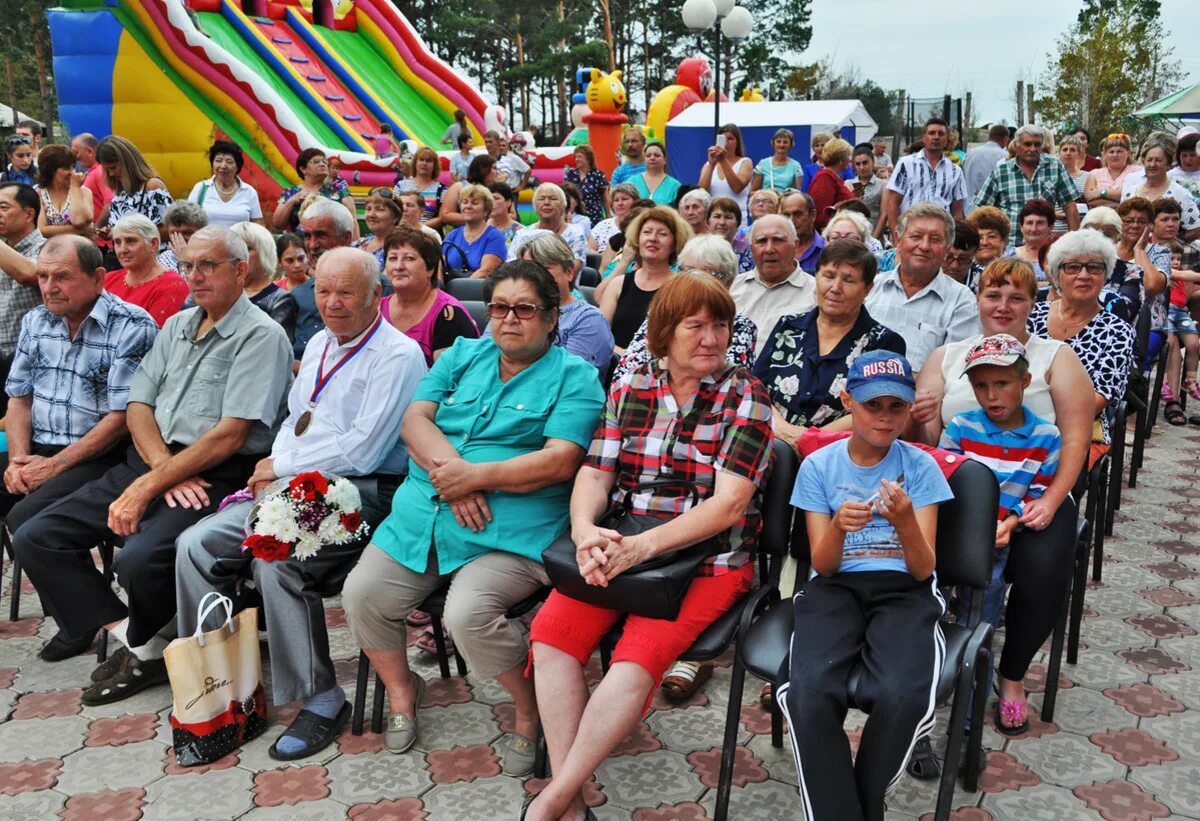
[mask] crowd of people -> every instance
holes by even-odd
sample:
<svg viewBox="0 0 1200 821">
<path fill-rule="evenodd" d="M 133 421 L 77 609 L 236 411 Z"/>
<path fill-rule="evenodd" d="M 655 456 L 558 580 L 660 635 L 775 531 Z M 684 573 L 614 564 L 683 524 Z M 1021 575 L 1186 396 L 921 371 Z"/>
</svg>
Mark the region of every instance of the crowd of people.
<svg viewBox="0 0 1200 821">
<path fill-rule="evenodd" d="M 42 145 L 35 123 L 8 139 L 0 192 L 0 343 L 6 392 L 3 514 L 12 549 L 59 629 L 40 654 L 48 664 L 84 653 L 103 629 L 120 645 L 81 685 L 84 705 L 114 703 L 167 680 L 162 650 L 174 636 L 194 633 L 197 602 L 215 589 L 245 604 L 249 577 L 265 605 L 274 704 L 300 703 L 296 719 L 269 747 L 279 761 L 307 757 L 331 743 L 351 713 L 330 658 L 322 598 L 340 590 L 353 637 L 377 670 L 388 697 L 385 748 L 403 754 L 419 739 L 424 681 L 409 665 L 408 630 L 427 631 L 423 600 L 445 588 L 444 627 L 475 676 L 494 679 L 512 697 L 516 716 L 500 750 L 505 773 L 528 776 L 543 738 L 554 776 L 521 810 L 525 819 L 592 818 L 582 796 L 586 781 L 643 716 L 656 689 L 685 700 L 706 682 L 709 667 L 677 660 L 705 628 L 756 584 L 755 557 L 774 440 L 800 449 L 818 429 L 830 442 L 803 459 L 791 502 L 805 521 L 813 577 L 799 580 L 790 662 L 762 695 L 785 712 L 811 817 L 882 819 L 885 796 L 931 729 L 947 606 L 934 571 L 937 507 L 951 498 L 939 452 L 964 453 L 993 469 L 1000 484 L 995 570 L 982 617 L 1007 630 L 996 670 L 996 729 L 1018 735 L 1028 727 L 1024 674 L 1053 627 L 1069 587 L 1077 513 L 1071 492 L 1117 437 L 1116 406 L 1163 345 L 1168 346 L 1164 415 L 1169 424 L 1189 424 L 1180 399 L 1199 396 L 1200 170 L 1195 132 L 1103 139 L 1095 157 L 1084 129 L 1058 140 L 1040 126 L 992 127 L 983 146 L 952 154 L 951 128 L 934 117 L 913 150 L 893 163 L 882 141 L 857 145 L 820 133 L 802 158 L 790 130 L 775 133 L 771 157 L 749 158 L 737 124 L 722 126 L 694 183 L 673 178 L 665 146 L 628 127 L 620 166 L 606 177 L 589 146 L 578 146 L 564 185 L 544 183 L 502 135 L 489 131 L 479 154 L 464 122 L 441 142 L 458 150 L 448 165 L 428 146 L 405 159 L 397 183 L 367 192 L 363 222 L 335 159 L 312 147 L 296 157 L 296 180 L 265 215 L 238 145 L 218 139 L 207 153 L 212 173 L 177 201 L 137 147 L 118 135 Z M 247 511 L 268 485 L 308 470 L 349 478 L 359 489 L 371 538 L 323 548 L 313 559 L 265 562 L 242 550 Z M 551 591 L 526 632 L 505 614 L 551 586 L 542 553 L 569 537 L 583 580 L 601 590 L 641 563 L 705 546 L 675 618 L 652 618 L 615 599 L 606 607 Z M 845 673 L 867 654 L 875 703 L 854 765 L 842 729 Z M 589 693 L 583 668 L 617 622 L 625 623 L 603 680 Z M 120 598 L 89 556 L 95 544 L 115 539 Z M 452 295 L 460 278 L 481 279 L 482 311 Z M 635 533 L 600 524 L 616 508 L 643 522 Z M 536 221 L 522 226 L 514 205 L 529 187 Z M 381 134 L 381 157 L 399 147 Z"/>
</svg>

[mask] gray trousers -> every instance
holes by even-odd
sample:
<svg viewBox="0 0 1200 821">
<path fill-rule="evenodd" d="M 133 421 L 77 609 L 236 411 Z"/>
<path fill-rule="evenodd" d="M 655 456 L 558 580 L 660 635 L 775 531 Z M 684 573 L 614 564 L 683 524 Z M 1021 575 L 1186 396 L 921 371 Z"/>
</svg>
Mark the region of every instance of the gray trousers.
<svg viewBox="0 0 1200 821">
<path fill-rule="evenodd" d="M 233 599 L 238 610 L 247 576 L 251 576 L 262 598 L 266 618 L 274 704 L 282 705 L 332 689 L 337 684 L 325 623 L 323 595 L 333 595 L 354 566 L 365 546 L 364 540 L 348 545 L 327 545 L 315 556 L 304 561 L 258 561 L 240 548 L 245 535 L 245 520 L 253 502 L 246 501 L 229 506 L 186 529 L 178 538 L 175 569 L 179 636 L 189 636 L 196 631 L 197 606 L 205 594 L 216 591 Z M 381 501 L 370 480 L 354 480 L 362 495 L 364 517 L 373 527 L 384 517 Z M 203 627 L 207 630 L 217 629 L 220 617 L 212 613 Z"/>
</svg>

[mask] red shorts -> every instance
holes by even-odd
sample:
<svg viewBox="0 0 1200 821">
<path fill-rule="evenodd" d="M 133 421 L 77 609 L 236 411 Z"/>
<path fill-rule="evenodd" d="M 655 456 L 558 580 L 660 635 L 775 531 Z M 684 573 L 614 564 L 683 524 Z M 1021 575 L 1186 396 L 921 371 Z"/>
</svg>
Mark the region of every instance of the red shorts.
<svg viewBox="0 0 1200 821">
<path fill-rule="evenodd" d="M 711 624 L 752 587 L 755 565 L 748 564 L 718 576 L 702 576 L 694 579 L 682 603 L 679 615 L 672 621 L 629 615 L 612 656 L 612 662 L 633 662 L 647 670 L 657 684 L 670 666 L 696 639 Z M 625 613 L 584 603 L 553 591 L 531 624 L 530 642 L 546 644 L 572 656 L 582 665 L 586 665 L 603 637 Z"/>
</svg>

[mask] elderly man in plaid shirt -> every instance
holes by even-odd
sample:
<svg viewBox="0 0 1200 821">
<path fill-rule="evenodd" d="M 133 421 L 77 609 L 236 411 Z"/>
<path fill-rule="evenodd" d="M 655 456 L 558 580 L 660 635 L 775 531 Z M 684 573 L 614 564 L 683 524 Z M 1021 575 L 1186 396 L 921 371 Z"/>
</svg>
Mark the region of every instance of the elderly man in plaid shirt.
<svg viewBox="0 0 1200 821">
<path fill-rule="evenodd" d="M 5 515 L 9 534 L 39 511 L 102 475 L 122 458 L 123 449 L 116 446 L 128 437 L 125 412 L 132 376 L 157 337 L 157 326 L 146 310 L 124 302 L 103 290 L 105 277 L 98 248 L 80 236 L 64 235 L 47 240 L 37 257 L 36 274 L 43 303 L 24 315 L 6 390 L 10 398 L 7 416 L 8 455 L 4 456 L 4 488 L 0 493 L 0 514 Z M 42 658 L 53 662 L 85 651 L 93 635 L 70 639 L 60 632 L 42 651 Z"/>
<path fill-rule="evenodd" d="M 976 197 L 976 206 L 992 205 L 1004 211 L 1010 219 L 1010 242 L 1017 244 L 1020 240 L 1019 212 L 1030 199 L 1039 198 L 1052 202 L 1056 210 L 1064 212 L 1069 230 L 1078 230 L 1080 220 L 1075 201 L 1079 195 L 1069 174 L 1060 159 L 1042 152 L 1046 131 L 1035 125 L 1027 125 L 1018 129 L 1014 138 L 1017 146 L 1015 157 L 996 166 Z"/>
</svg>

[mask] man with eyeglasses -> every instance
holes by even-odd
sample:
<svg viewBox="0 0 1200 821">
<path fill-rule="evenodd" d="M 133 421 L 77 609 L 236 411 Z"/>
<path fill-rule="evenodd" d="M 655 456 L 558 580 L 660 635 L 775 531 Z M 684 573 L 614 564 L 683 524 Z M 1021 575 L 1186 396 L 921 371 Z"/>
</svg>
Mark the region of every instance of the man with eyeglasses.
<svg viewBox="0 0 1200 821">
<path fill-rule="evenodd" d="M 182 531 L 215 510 L 218 502 L 239 488 L 270 448 L 286 410 L 285 397 L 291 382 L 291 348 L 283 329 L 244 295 L 248 253 L 246 244 L 226 228 L 210 226 L 196 232 L 184 250 L 180 266 L 197 306 L 170 317 L 132 379 L 125 418 L 133 441 L 123 462 L 26 522 L 13 536 L 13 549 L 41 596 L 47 612 L 68 636 L 84 639 L 103 626 L 129 650 L 115 653 L 93 673 L 81 701 L 90 706 L 115 702 L 167 679 L 162 653 L 175 628 L 175 541 Z M 101 540 L 125 540 L 115 557 L 115 572 L 129 603 L 123 603 L 87 555 Z"/>
<path fill-rule="evenodd" d="M 754 355 L 758 356 L 779 319 L 784 315 L 805 313 L 815 306 L 815 279 L 796 262 L 797 239 L 794 222 L 781 215 L 764 215 L 755 221 L 751 229 L 751 252 L 756 265 L 753 270 L 739 274 L 730 286 L 730 293 L 734 300 L 738 313 L 747 316 L 758 329 Z"/>
<path fill-rule="evenodd" d="M 359 249 L 335 249 L 323 255 L 315 273 L 317 305 L 326 328 L 310 341 L 288 398 L 288 415 L 272 445 L 271 454 L 259 462 L 245 484 L 256 495 L 275 480 L 314 470 L 351 479 L 361 493 L 364 519 L 373 530 L 391 510 L 391 496 L 407 471 L 408 453 L 398 434 L 403 414 L 427 370 L 420 346 L 380 316 L 379 266 L 373 254 Z M 269 641 L 274 705 L 280 706 L 303 700 L 297 717 L 267 752 L 276 761 L 311 756 L 333 742 L 351 712 L 336 677 L 326 632 L 322 595 L 338 590 L 367 544 L 366 538 L 346 545 L 328 545 L 307 560 L 257 561 L 242 548 L 247 517 L 255 501 L 247 495 L 185 530 L 177 540 L 176 577 L 179 635 L 194 633 L 198 604 L 213 589 L 239 602 L 242 577 L 252 575 L 263 600 Z M 317 377 L 338 364 L 334 376 L 322 388 Z M 218 628 L 213 616 L 205 629 Z"/>
</svg>

